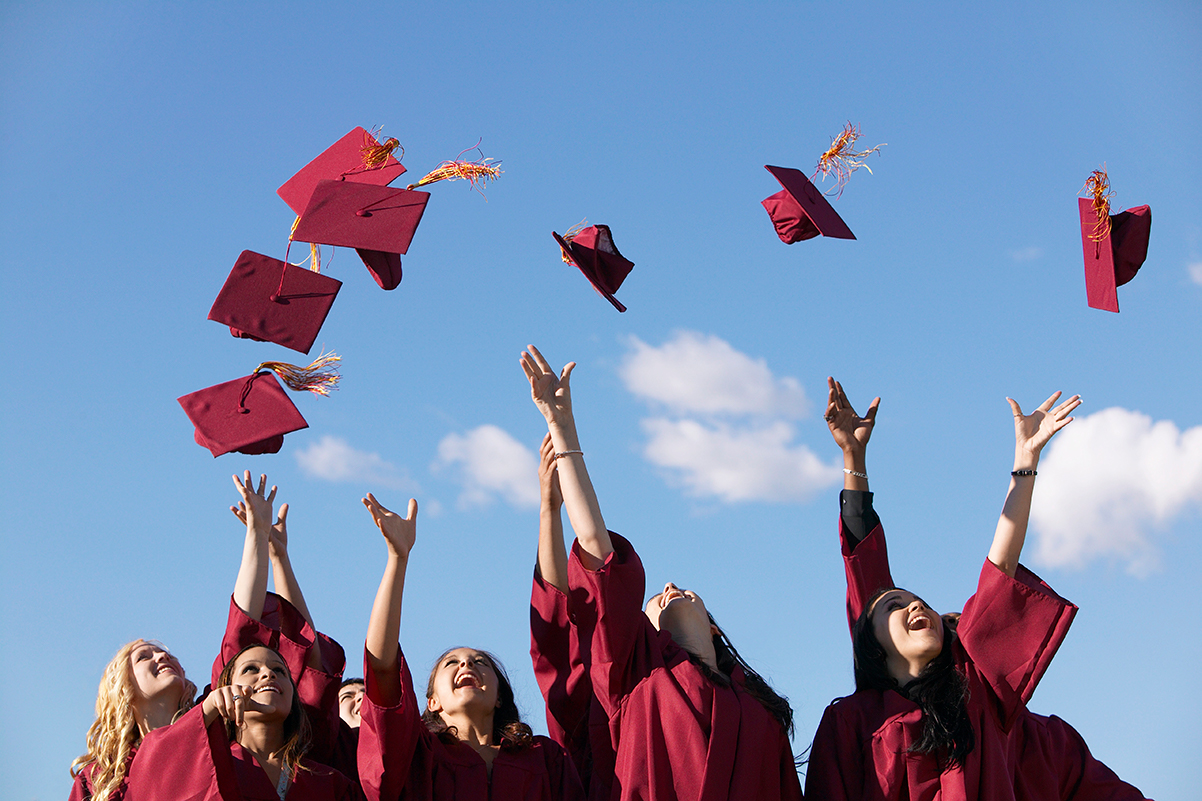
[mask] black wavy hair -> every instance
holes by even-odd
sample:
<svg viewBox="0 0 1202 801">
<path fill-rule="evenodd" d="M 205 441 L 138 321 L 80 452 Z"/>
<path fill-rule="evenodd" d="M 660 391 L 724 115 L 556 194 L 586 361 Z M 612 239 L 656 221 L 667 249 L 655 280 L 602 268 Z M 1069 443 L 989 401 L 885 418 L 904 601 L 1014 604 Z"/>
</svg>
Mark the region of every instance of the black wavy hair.
<svg viewBox="0 0 1202 801">
<path fill-rule="evenodd" d="M 976 739 L 967 710 L 968 688 L 965 678 L 954 664 L 953 651 L 956 635 L 954 627 L 945 626 L 941 652 L 926 665 L 919 676 L 902 686 L 889 674 L 885 649 L 876 638 L 872 623 L 871 612 L 879 598 L 897 587 L 876 591 L 853 626 L 853 650 L 856 690 L 894 690 L 919 706 L 923 714 L 922 734 L 908 751 L 933 755 L 943 771 L 955 766 L 964 767 L 968 755 L 975 747 Z"/>
<path fill-rule="evenodd" d="M 498 679 L 498 705 L 493 718 L 493 740 L 505 752 L 518 752 L 533 746 L 533 733 L 531 728 L 522 721 L 511 683 L 501 662 L 490 652 L 473 649 L 488 659 Z M 457 729 L 443 720 L 440 714 L 426 707 L 421 717 L 429 730 L 445 742 L 453 743 L 458 741 Z M 427 702 L 434 694 L 435 676 L 439 666 L 448 655 L 459 647 L 453 647 L 443 652 L 435 662 L 429 676 L 426 693 Z"/>
</svg>

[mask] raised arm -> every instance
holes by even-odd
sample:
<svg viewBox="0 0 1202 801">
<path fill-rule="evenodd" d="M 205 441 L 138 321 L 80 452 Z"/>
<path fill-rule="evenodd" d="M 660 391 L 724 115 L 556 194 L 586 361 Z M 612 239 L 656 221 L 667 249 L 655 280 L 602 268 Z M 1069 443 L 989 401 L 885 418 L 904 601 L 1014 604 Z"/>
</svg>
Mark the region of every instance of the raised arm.
<svg viewBox="0 0 1202 801">
<path fill-rule="evenodd" d="M 265 494 L 266 476 L 261 474 L 257 491 L 254 487 L 250 472 L 246 470 L 244 478 L 233 476 L 234 483 L 241 497 L 247 531 L 242 559 L 236 581 L 233 596 L 235 604 L 251 619 L 258 621 L 262 616 L 267 587 L 269 559 L 268 551 L 272 522 L 272 505 L 278 488 L 272 486 L 269 494 Z"/>
<path fill-rule="evenodd" d="M 521 356 L 520 363 L 530 383 L 532 399 L 546 420 L 552 441 L 562 495 L 572 527 L 583 552 L 581 559 L 587 569 L 598 569 L 614 550 L 584 460 L 573 416 L 569 383 L 570 375 L 575 366 L 574 362 L 567 364 L 557 377 L 542 354 L 532 344 Z"/>
<path fill-rule="evenodd" d="M 1073 420 L 1070 413 L 1081 404 L 1080 396 L 1074 396 L 1053 408 L 1062 392 L 1056 391 L 1029 415 L 1024 415 L 1018 403 L 1007 397 L 1013 413 L 1015 428 L 1015 454 L 1013 471 L 1002 512 L 999 519 L 988 557 L 991 562 L 1010 577 L 1015 576 L 1028 525 L 1037 465 L 1041 451 L 1054 434 Z"/>
<path fill-rule="evenodd" d="M 567 553 L 563 538 L 563 529 L 561 513 L 563 498 L 559 483 L 554 446 L 549 432 L 544 438 L 540 447 L 539 479 L 540 483 L 540 504 L 539 535 L 536 567 L 543 580 L 564 594 L 568 593 L 567 566 Z"/>
<path fill-rule="evenodd" d="M 828 402 L 824 418 L 836 443 L 842 449 L 844 461 L 844 490 L 865 491 L 869 489 L 866 467 L 865 452 L 875 421 L 875 417 L 881 400 L 878 396 L 872 401 L 864 417 L 860 417 L 851 405 L 840 383 L 828 376 Z"/>
<path fill-rule="evenodd" d="M 384 507 L 370 493 L 362 501 L 387 542 L 388 554 L 383 576 L 373 605 L 367 633 L 365 650 L 367 666 L 373 673 L 382 706 L 391 706 L 400 702 L 401 686 L 398 671 L 398 648 L 402 598 L 408 558 L 416 537 L 416 519 L 418 506 L 415 499 L 410 499 L 406 517 L 402 517 Z"/>
</svg>

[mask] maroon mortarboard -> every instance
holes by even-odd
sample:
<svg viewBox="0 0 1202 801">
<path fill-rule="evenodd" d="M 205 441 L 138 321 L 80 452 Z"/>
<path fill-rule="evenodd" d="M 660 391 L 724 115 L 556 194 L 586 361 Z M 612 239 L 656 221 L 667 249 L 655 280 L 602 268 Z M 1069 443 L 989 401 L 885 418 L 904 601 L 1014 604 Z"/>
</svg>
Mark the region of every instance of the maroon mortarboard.
<svg viewBox="0 0 1202 801">
<path fill-rule="evenodd" d="M 247 250 L 240 255 L 212 306 L 207 319 L 228 325 L 235 336 L 273 342 L 304 353 L 309 352 L 341 287 L 341 282 L 334 278 Z"/>
<path fill-rule="evenodd" d="M 819 189 L 800 170 L 764 165 L 766 169 L 773 175 L 784 188 L 762 202 L 774 225 L 779 238 L 788 245 L 820 235 L 834 238 L 855 239 L 855 235 L 837 213 Z"/>
<path fill-rule="evenodd" d="M 635 265 L 620 254 L 613 243 L 611 231 L 608 225 L 593 225 L 562 237 L 554 231 L 553 236 L 562 249 L 564 260 L 578 267 L 600 295 L 606 298 L 619 312 L 625 312 L 627 308 L 613 296 Z"/>
<path fill-rule="evenodd" d="M 382 146 L 372 134 L 361 127 L 356 127 L 304 167 L 276 191 L 298 216 L 304 210 L 317 183 L 322 180 L 341 180 L 378 185 L 386 185 L 406 171 L 405 167 L 390 154 L 399 144 L 396 139 L 388 139 Z"/>
<path fill-rule="evenodd" d="M 291 238 L 298 241 L 355 248 L 379 285 L 385 289 L 394 289 L 401 279 L 399 254 L 406 253 L 430 196 L 428 192 L 369 185 L 345 181 L 327 181 L 319 182 L 296 225 Z"/>
<path fill-rule="evenodd" d="M 182 396 L 178 401 L 193 424 L 195 441 L 212 452 L 214 457 L 231 452 L 250 454 L 277 453 L 282 446 L 284 434 L 309 427 L 277 380 L 277 374 L 291 390 L 306 390 L 325 395 L 339 380 L 334 364 L 341 358 L 333 354 L 324 354 L 305 368 L 276 362 L 263 362 L 251 375 L 223 383 Z"/>
<path fill-rule="evenodd" d="M 1102 204 L 1100 212 L 1094 198 L 1078 198 L 1088 306 L 1118 313 L 1117 287 L 1129 282 L 1136 274 L 1145 260 L 1150 236 L 1151 214 L 1149 206 L 1145 205 L 1131 208 L 1116 215 L 1108 215 L 1108 203 Z"/>
</svg>

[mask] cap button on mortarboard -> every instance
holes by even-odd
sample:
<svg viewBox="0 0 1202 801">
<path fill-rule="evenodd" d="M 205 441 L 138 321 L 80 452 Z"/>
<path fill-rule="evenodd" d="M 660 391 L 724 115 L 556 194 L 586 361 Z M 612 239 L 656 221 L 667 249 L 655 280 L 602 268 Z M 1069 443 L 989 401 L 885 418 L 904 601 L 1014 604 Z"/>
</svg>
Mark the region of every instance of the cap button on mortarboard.
<svg viewBox="0 0 1202 801">
<path fill-rule="evenodd" d="M 361 209 L 355 212 L 356 215 L 360 217 L 371 217 L 371 212 Z"/>
<path fill-rule="evenodd" d="M 240 415 L 241 414 L 248 414 L 250 413 L 250 409 L 243 407 L 242 406 L 239 410 Z"/>
</svg>

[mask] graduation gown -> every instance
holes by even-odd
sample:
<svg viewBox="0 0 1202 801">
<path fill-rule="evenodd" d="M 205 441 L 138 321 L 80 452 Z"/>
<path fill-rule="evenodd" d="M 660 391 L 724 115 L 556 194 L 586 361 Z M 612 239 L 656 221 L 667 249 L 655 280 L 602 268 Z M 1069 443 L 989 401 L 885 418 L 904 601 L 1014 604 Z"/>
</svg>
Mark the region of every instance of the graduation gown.
<svg viewBox="0 0 1202 801">
<path fill-rule="evenodd" d="M 568 596 L 548 583 L 535 570 L 531 598 L 531 657 L 536 678 L 545 702 L 548 731 L 551 738 L 564 747 L 574 763 L 588 798 L 594 801 L 604 801 L 609 798 L 615 755 L 609 739 L 608 720 L 603 708 L 594 696 L 584 652 L 587 643 L 581 643 L 578 630 L 570 614 Z"/>
<path fill-rule="evenodd" d="M 174 724 L 154 730 L 145 736 L 131 767 L 126 801 L 279 801 L 276 789 L 250 754 L 239 745 L 227 739 L 224 720 L 218 718 L 205 728 L 201 706 L 197 705 Z M 298 770 L 286 795 L 286 801 L 360 801 L 361 796 L 356 785 L 336 770 L 304 759 L 304 769 Z"/>
<path fill-rule="evenodd" d="M 796 800 L 802 797 L 790 743 L 780 723 L 743 688 L 744 673 L 736 667 L 730 687 L 718 686 L 703 674 L 667 632 L 656 631 L 643 611 L 644 571 L 636 552 L 623 537 L 610 533 L 615 551 L 597 571 L 584 569 L 576 543 L 569 561 L 569 581 L 581 636 L 590 639 L 587 652 L 594 695 L 607 714 L 610 740 L 617 749 L 611 799 L 649 799 L 653 801 L 718 801 L 722 799 Z"/>
<path fill-rule="evenodd" d="M 1028 691 L 1010 734 L 1008 749 L 1013 797 L 1025 801 L 1137 801 L 1145 797 L 1137 788 L 1123 781 L 1103 763 L 1094 757 L 1081 737 L 1068 723 L 1055 716 L 1048 717 L 1036 714 L 1027 709 Z M 858 544 L 850 533 L 842 515 L 839 522 L 840 542 L 847 581 L 846 603 L 849 625 L 854 624 L 870 598 L 879 590 L 896 586 L 891 576 L 883 527 L 873 513 L 874 527 Z M 872 493 L 863 493 L 870 508 Z M 1039 670 L 1041 676 L 1047 665 L 1046 661 Z M 1054 652 L 1046 654 L 1049 661 Z"/>
<path fill-rule="evenodd" d="M 363 792 L 369 801 L 558 801 L 583 801 L 584 793 L 574 767 L 564 748 L 547 737 L 536 736 L 532 745 L 518 752 L 500 751 L 493 761 L 491 777 L 483 759 L 467 743 L 447 742 L 430 732 L 423 721 L 407 664 L 398 647 L 398 669 L 401 686 L 401 699 L 395 706 L 383 706 L 373 672 L 365 667 L 366 694 L 362 704 L 358 744 L 358 769 Z"/>
</svg>

